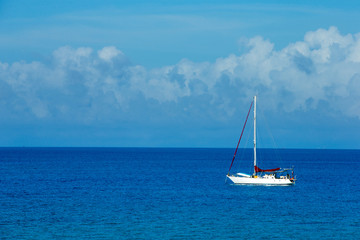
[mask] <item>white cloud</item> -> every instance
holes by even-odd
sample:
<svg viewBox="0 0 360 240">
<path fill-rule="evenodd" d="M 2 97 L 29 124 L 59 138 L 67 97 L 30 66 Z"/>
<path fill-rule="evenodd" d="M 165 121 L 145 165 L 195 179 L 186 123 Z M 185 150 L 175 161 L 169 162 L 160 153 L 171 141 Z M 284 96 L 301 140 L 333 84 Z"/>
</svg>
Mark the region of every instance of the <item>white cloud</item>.
<svg viewBox="0 0 360 240">
<path fill-rule="evenodd" d="M 113 46 L 107 46 L 109 47 L 104 47 L 104 48 L 98 51 L 98 54 L 99 58 L 104 60 L 105 61 L 110 62 L 111 60 L 119 55 L 122 55 L 123 53 L 115 47 Z"/>
<path fill-rule="evenodd" d="M 360 62 L 360 34 L 356 34 L 355 37 L 355 43 L 351 46 L 349 50 L 350 52 L 348 57 L 348 61 L 355 62 Z"/>
<path fill-rule="evenodd" d="M 292 43 L 280 50 L 275 50 L 273 43 L 260 37 L 255 37 L 246 41 L 248 52 L 241 55 L 232 54 L 227 57 L 221 58 L 212 63 L 208 62 L 196 63 L 185 59 L 174 65 L 148 70 L 141 66 L 129 65 L 123 53 L 114 46 L 104 47 L 95 54 L 92 48 L 81 48 L 61 47 L 53 52 L 52 64 L 37 62 L 0 63 L 0 86 L 6 86 L 12 94 L 1 93 L 0 100 L 9 104 L 8 111 L 22 116 L 23 111 L 29 111 L 37 118 L 61 117 L 78 121 L 91 121 L 101 118 L 124 118 L 137 111 L 143 111 L 147 104 L 157 105 L 155 114 L 160 113 L 162 104 L 169 104 L 178 109 L 186 109 L 187 114 L 202 112 L 205 117 L 209 116 L 220 119 L 231 118 L 239 107 L 248 102 L 252 95 L 257 94 L 263 99 L 267 108 L 272 109 L 282 108 L 287 111 L 317 109 L 319 102 L 326 102 L 333 111 L 341 112 L 346 115 L 360 117 L 360 106 L 353 102 L 360 102 L 360 35 L 343 35 L 334 27 L 306 33 L 303 41 Z"/>
</svg>

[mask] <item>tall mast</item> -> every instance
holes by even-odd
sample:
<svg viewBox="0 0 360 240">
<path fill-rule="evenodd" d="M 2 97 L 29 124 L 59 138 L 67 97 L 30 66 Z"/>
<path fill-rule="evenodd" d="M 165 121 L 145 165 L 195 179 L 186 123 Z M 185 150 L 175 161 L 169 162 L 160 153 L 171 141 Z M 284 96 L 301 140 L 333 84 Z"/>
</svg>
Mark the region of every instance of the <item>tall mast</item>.
<svg viewBox="0 0 360 240">
<path fill-rule="evenodd" d="M 254 175 L 256 175 L 255 167 L 256 165 L 256 96 L 254 96 Z"/>
</svg>

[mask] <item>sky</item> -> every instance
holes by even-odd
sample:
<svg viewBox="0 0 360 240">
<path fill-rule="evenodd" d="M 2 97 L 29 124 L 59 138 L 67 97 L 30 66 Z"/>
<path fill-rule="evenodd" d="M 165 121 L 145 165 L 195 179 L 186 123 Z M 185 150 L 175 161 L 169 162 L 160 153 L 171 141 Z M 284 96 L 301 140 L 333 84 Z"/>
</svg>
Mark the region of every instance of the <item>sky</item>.
<svg viewBox="0 0 360 240">
<path fill-rule="evenodd" d="M 360 149 L 360 26 L 358 22 L 360 15 L 360 5 L 353 1 L 279 1 L 228 1 L 110 1 L 89 1 L 0 0 L 0 146 L 9 147 L 235 147 L 253 96 L 258 95 L 258 119 L 259 133 L 270 131 L 271 138 L 264 138 L 262 147 L 273 147 L 273 141 L 278 148 Z M 269 130 L 261 130 L 265 125 Z"/>
</svg>

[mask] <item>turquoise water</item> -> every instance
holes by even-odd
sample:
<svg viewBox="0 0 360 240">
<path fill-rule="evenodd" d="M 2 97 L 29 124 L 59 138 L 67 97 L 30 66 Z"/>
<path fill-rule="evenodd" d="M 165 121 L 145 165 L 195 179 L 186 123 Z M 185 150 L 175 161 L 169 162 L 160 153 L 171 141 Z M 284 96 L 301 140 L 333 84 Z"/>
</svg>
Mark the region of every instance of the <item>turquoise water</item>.
<svg viewBox="0 0 360 240">
<path fill-rule="evenodd" d="M 225 183 L 225 177 L 233 155 L 233 149 L 182 149 L 110 148 L 0 148 L 0 239 L 251 239 L 360 239 L 360 174 L 360 150 L 278 150 L 279 159 L 272 159 L 268 150 L 258 150 L 270 162 L 274 162 L 277 166 L 267 166 L 264 161 L 262 167 L 289 167 L 294 165 L 298 181 L 295 186 L 280 187 L 260 186 L 238 186 Z M 247 161 L 237 159 L 234 165 L 235 170 L 250 172 L 252 161 L 248 167 Z M 243 153 L 243 158 L 251 158 L 251 148 Z"/>
</svg>

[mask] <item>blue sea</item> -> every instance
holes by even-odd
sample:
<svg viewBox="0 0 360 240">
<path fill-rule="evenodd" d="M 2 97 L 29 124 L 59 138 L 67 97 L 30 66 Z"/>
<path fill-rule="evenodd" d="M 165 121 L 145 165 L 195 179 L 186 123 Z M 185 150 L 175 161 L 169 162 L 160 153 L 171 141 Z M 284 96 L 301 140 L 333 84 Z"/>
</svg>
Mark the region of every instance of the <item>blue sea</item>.
<svg viewBox="0 0 360 240">
<path fill-rule="evenodd" d="M 270 161 L 274 161 L 282 167 L 295 166 L 296 186 L 248 186 L 234 185 L 224 181 L 235 149 L 134 148 L 0 148 L 0 239 L 322 239 L 360 239 L 360 150 L 300 150 L 282 149 L 278 150 L 279 160 L 272 159 L 267 149 L 258 150 Z M 234 162 L 234 169 L 244 167 L 238 171 L 250 173 L 247 165 L 242 164 L 249 160 L 252 165 L 251 148 Z"/>
</svg>

